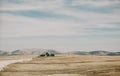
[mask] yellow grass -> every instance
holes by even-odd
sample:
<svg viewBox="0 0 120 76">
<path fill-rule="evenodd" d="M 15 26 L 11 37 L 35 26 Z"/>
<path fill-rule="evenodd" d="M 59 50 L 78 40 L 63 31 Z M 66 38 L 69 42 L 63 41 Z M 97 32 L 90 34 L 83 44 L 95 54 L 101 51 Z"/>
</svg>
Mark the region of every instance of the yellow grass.
<svg viewBox="0 0 120 76">
<path fill-rule="evenodd" d="M 0 56 L 0 61 L 5 60 L 10 60 L 23 58 L 27 58 L 36 57 L 33 55 L 14 55 L 12 56 Z"/>
<path fill-rule="evenodd" d="M 33 58 L 33 60 L 32 61 L 24 62 L 20 62 L 13 64 L 10 65 L 5 68 L 4 71 L 0 72 L 0 76 L 119 76 L 120 74 L 120 56 L 86 56 L 82 55 L 84 56 L 76 55 L 57 55 L 59 56 L 51 57 L 37 57 Z"/>
</svg>

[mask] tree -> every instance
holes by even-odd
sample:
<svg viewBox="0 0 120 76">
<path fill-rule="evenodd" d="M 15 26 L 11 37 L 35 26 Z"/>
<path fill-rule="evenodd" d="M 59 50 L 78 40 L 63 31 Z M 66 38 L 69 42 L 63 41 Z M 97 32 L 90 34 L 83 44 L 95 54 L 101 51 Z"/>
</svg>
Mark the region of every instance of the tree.
<svg viewBox="0 0 120 76">
<path fill-rule="evenodd" d="M 49 56 L 55 56 L 53 53 Z"/>
<path fill-rule="evenodd" d="M 46 52 L 46 56 L 50 56 L 48 52 Z"/>
</svg>

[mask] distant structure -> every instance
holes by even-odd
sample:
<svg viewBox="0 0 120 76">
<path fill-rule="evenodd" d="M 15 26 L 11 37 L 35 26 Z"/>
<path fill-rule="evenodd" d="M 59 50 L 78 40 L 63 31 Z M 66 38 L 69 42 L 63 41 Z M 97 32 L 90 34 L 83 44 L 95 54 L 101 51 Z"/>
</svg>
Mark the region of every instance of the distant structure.
<svg viewBox="0 0 120 76">
<path fill-rule="evenodd" d="M 44 53 L 40 54 L 40 57 L 46 57 L 44 56 L 49 57 L 54 57 L 56 55 L 54 53 L 50 52 L 42 52 Z"/>
</svg>

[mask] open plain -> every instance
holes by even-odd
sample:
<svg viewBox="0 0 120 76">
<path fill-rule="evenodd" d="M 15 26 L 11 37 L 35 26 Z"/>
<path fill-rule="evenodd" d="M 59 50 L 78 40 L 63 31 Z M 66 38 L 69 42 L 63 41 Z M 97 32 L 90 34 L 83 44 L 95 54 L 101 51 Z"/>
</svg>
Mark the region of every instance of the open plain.
<svg viewBox="0 0 120 76">
<path fill-rule="evenodd" d="M 41 57 L 33 56 L 33 59 L 30 61 L 16 62 L 18 63 L 11 64 L 5 67 L 4 70 L 0 72 L 0 76 L 119 76 L 120 74 L 120 56 L 101 56 L 85 55 L 72 55 L 65 54 L 61 55 L 58 55 L 54 57 Z M 2 61 L 2 57 L 0 58 Z M 6 57 L 3 57 L 4 58 L 6 59 Z"/>
</svg>

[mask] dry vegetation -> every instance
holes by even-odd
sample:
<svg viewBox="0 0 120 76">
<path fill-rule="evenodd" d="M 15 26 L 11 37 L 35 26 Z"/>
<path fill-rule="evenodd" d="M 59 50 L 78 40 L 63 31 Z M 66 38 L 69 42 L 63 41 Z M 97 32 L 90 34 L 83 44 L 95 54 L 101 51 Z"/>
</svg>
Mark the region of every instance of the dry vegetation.
<svg viewBox="0 0 120 76">
<path fill-rule="evenodd" d="M 0 61 L 5 60 L 11 60 L 24 58 L 31 58 L 36 56 L 32 55 L 14 55 L 12 56 L 0 56 Z"/>
<path fill-rule="evenodd" d="M 87 56 L 71 55 L 58 55 L 60 56 L 50 57 L 36 57 L 32 59 L 34 60 L 26 62 L 21 62 L 13 64 L 10 65 L 5 68 L 4 71 L 0 72 L 0 76 L 119 76 L 120 74 L 120 56 Z"/>
</svg>

